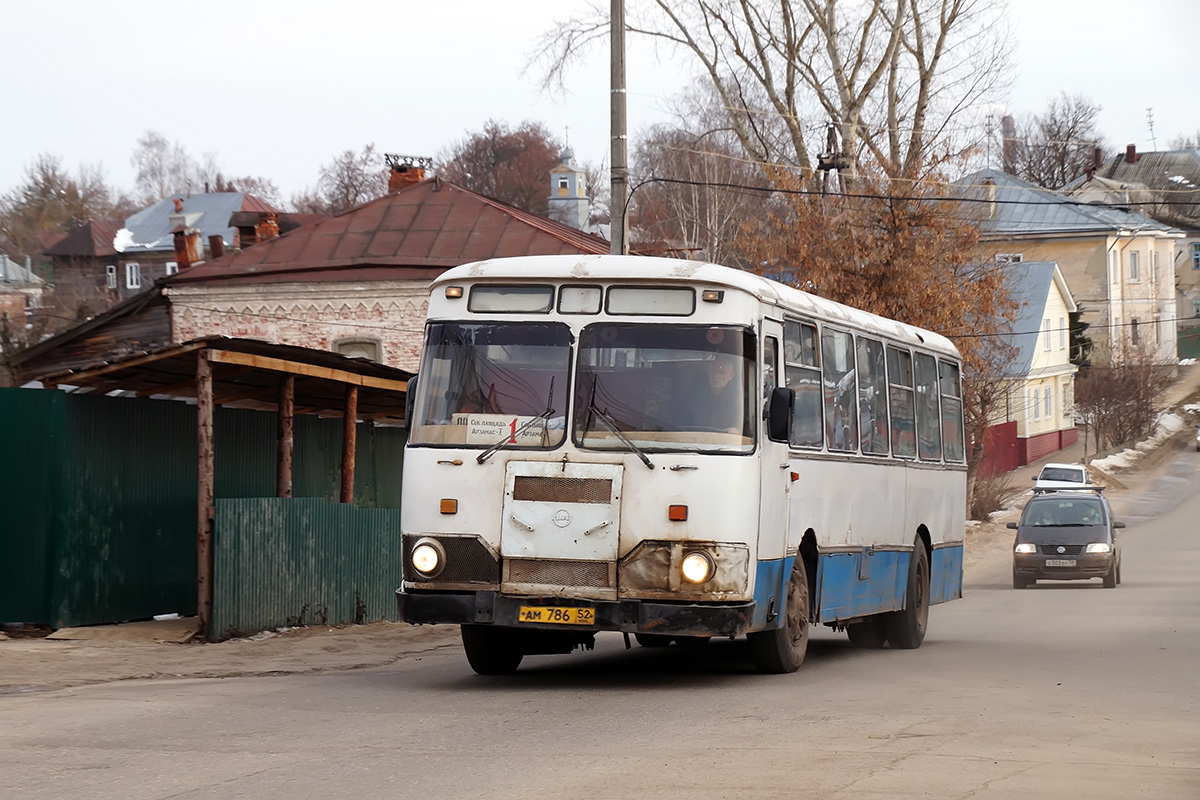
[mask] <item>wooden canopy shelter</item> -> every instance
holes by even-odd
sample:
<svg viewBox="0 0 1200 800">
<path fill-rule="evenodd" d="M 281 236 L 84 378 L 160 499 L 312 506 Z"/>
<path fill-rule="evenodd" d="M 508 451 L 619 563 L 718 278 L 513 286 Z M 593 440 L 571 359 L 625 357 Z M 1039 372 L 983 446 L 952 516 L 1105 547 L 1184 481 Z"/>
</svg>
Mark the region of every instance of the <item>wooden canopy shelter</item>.
<svg viewBox="0 0 1200 800">
<path fill-rule="evenodd" d="M 49 389 L 71 386 L 74 392 L 110 393 L 119 390 L 140 397 L 194 398 L 197 406 L 198 482 L 198 610 L 201 634 L 207 635 L 212 618 L 213 586 L 212 536 L 214 471 L 213 410 L 218 405 L 273 411 L 278 417 L 276 493 L 280 497 L 291 497 L 292 487 L 294 415 L 313 414 L 344 419 L 340 501 L 347 504 L 353 501 L 357 421 L 378 421 L 402 424 L 409 372 L 328 352 L 252 340 L 209 337 L 113 360 L 81 365 L 72 357 L 69 364 L 42 357 L 36 371 L 25 368 L 20 376 L 25 380 L 39 380 Z"/>
</svg>

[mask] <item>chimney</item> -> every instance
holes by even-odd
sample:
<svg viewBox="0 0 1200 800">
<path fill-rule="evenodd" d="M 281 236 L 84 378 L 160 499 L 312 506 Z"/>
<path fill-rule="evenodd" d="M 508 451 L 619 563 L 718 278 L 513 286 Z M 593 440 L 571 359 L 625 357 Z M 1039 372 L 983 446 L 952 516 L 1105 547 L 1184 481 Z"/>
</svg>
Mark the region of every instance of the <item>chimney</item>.
<svg viewBox="0 0 1200 800">
<path fill-rule="evenodd" d="M 1127 147 L 1125 157 L 1125 161 L 1130 164 L 1136 163 L 1139 159 L 1135 144 L 1129 144 Z"/>
<path fill-rule="evenodd" d="M 214 260 L 221 257 L 225 254 L 224 240 L 220 234 L 213 234 L 208 237 L 210 254 Z"/>
<path fill-rule="evenodd" d="M 255 243 L 261 242 L 276 238 L 280 235 L 280 231 L 278 223 L 277 214 L 273 212 L 268 212 L 260 215 L 259 220 L 255 227 Z"/>
<path fill-rule="evenodd" d="M 1001 129 L 1002 143 L 1001 147 L 1002 171 L 1008 174 L 1016 174 L 1017 143 L 1017 136 L 1015 122 L 1011 115 L 1005 115 L 1001 121 Z"/>
<path fill-rule="evenodd" d="M 173 231 L 175 258 L 178 271 L 182 271 L 203 260 L 202 248 L 199 231 L 193 228 L 185 228 L 181 227 Z"/>
<path fill-rule="evenodd" d="M 420 182 L 425 180 L 425 173 L 432 165 L 432 158 L 427 157 L 390 154 L 385 154 L 385 159 L 390 168 L 388 183 L 388 194 L 394 193 L 400 189 Z"/>
</svg>

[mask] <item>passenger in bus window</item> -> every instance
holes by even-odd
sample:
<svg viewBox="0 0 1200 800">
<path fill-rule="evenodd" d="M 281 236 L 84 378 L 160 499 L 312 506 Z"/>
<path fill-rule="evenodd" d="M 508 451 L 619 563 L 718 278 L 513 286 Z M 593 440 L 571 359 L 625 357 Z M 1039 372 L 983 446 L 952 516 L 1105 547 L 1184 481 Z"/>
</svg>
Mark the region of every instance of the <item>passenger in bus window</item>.
<svg viewBox="0 0 1200 800">
<path fill-rule="evenodd" d="M 741 359 L 730 354 L 718 353 L 712 359 L 705 361 L 702 372 L 687 383 L 682 405 L 685 428 L 740 434 L 742 432 L 744 414 L 741 381 L 735 380 Z"/>
</svg>

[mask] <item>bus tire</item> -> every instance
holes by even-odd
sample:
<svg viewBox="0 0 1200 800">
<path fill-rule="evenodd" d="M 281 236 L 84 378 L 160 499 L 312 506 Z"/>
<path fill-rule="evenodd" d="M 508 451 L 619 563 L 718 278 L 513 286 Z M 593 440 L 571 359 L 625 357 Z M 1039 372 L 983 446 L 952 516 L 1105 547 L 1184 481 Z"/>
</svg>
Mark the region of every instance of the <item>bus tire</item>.
<svg viewBox="0 0 1200 800">
<path fill-rule="evenodd" d="M 672 637 L 660 634 L 639 633 L 635 633 L 634 637 L 638 644 L 643 647 L 656 648 L 666 647 L 670 645 L 672 641 Z"/>
<path fill-rule="evenodd" d="M 863 621 L 846 626 L 846 630 L 849 640 L 854 647 L 865 649 L 878 649 L 883 647 L 887 640 L 887 636 L 883 619 L 879 615 L 866 617 Z"/>
<path fill-rule="evenodd" d="M 524 655 L 517 645 L 512 631 L 487 625 L 469 625 L 465 624 L 460 626 L 463 646 L 469 663 L 474 672 L 481 675 L 496 675 L 511 674 L 519 667 Z"/>
<path fill-rule="evenodd" d="M 917 649 L 921 644 L 925 636 L 928 618 L 929 598 L 929 567 L 928 556 L 922 542 L 918 539 L 915 543 L 910 560 L 909 573 L 903 610 L 888 613 L 885 618 L 885 627 L 888 641 L 893 648 L 902 649 Z"/>
<path fill-rule="evenodd" d="M 753 661 L 760 672 L 775 674 L 792 673 L 800 667 L 805 657 L 809 636 L 810 602 L 809 588 L 805 566 L 802 558 L 797 557 L 788 583 L 787 597 L 783 610 L 783 619 L 780 627 L 751 633 L 747 636 Z"/>
</svg>

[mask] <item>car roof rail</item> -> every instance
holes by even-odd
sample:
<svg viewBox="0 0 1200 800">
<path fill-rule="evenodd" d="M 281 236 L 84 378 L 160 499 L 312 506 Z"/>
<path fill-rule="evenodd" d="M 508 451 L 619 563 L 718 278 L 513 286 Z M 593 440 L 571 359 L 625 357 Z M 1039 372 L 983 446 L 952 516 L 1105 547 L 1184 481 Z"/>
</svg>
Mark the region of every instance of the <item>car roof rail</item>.
<svg viewBox="0 0 1200 800">
<path fill-rule="evenodd" d="M 1032 490 L 1034 494 L 1063 493 L 1078 492 L 1087 491 L 1102 494 L 1105 488 L 1103 485 L 1086 484 L 1081 484 L 1077 486 L 1049 487 L 1036 487 Z"/>
</svg>

